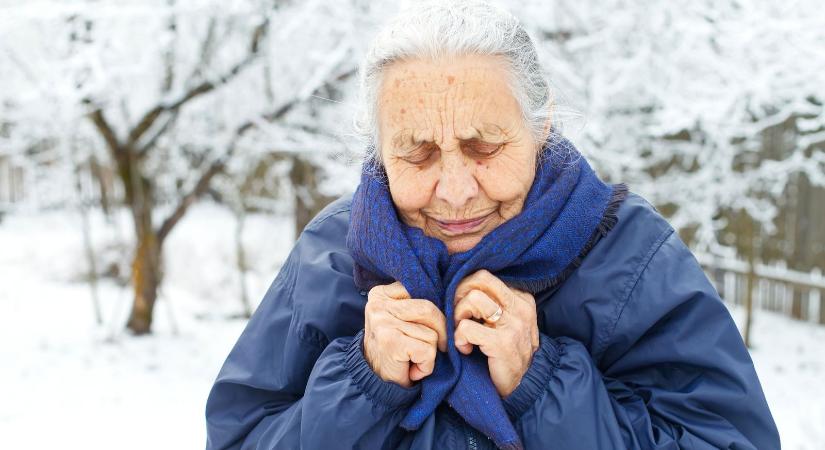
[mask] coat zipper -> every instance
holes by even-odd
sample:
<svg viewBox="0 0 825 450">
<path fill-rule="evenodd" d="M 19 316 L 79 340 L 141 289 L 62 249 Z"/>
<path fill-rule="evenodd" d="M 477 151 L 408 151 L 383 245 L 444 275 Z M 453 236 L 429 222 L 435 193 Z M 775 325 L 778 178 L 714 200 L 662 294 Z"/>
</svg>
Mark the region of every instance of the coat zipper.
<svg viewBox="0 0 825 450">
<path fill-rule="evenodd" d="M 467 446 L 468 450 L 483 450 L 491 448 L 488 442 L 483 442 L 484 438 L 480 433 L 467 423 L 462 421 Z"/>
<path fill-rule="evenodd" d="M 455 426 L 457 425 L 456 430 L 464 435 L 466 446 L 468 450 L 483 450 L 491 447 L 480 441 L 479 435 L 473 427 L 468 424 L 451 408 L 448 415 Z"/>
<path fill-rule="evenodd" d="M 468 449 L 471 450 L 478 450 L 478 444 L 477 440 L 471 431 L 470 433 L 467 433 L 467 441 Z"/>
</svg>

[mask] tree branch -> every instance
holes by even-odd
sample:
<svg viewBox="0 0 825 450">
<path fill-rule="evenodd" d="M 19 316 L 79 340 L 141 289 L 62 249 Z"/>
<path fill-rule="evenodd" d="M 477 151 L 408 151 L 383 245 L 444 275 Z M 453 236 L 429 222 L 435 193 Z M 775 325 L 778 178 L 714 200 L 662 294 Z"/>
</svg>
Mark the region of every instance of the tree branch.
<svg viewBox="0 0 825 450">
<path fill-rule="evenodd" d="M 104 115 L 102 109 L 97 108 L 92 112 L 87 115 L 91 120 L 103 138 L 113 157 L 117 159 L 122 150 L 114 131 L 111 127 Z"/>
<path fill-rule="evenodd" d="M 129 134 L 127 142 L 128 146 L 134 146 L 152 126 L 162 113 L 175 113 L 188 102 L 202 95 L 210 92 L 216 88 L 230 81 L 252 63 L 258 55 L 261 41 L 266 34 L 269 19 L 265 19 L 262 23 L 257 26 L 253 32 L 249 47 L 249 51 L 245 58 L 234 65 L 224 74 L 220 76 L 215 80 L 204 81 L 185 92 L 180 98 L 168 104 L 159 104 L 147 112 Z"/>
<path fill-rule="evenodd" d="M 176 120 L 178 116 L 177 112 L 173 113 L 175 114 L 170 115 L 162 125 L 161 125 L 156 133 L 144 143 L 142 145 L 137 151 L 137 155 L 139 159 L 143 159 L 154 146 L 160 137 L 164 135 Z"/>
<path fill-rule="evenodd" d="M 212 178 L 223 171 L 227 162 L 236 150 L 238 142 L 243 135 L 250 130 L 255 127 L 255 122 L 251 120 L 244 123 L 237 128 L 226 152 L 220 157 L 211 163 L 198 180 L 192 190 L 182 197 L 180 202 L 170 215 L 162 223 L 157 234 L 158 239 L 162 246 L 164 240 L 194 202 L 208 190 Z M 297 105 L 299 100 L 295 99 L 282 106 L 272 113 L 263 116 L 269 120 L 274 121 L 281 118 Z"/>
<path fill-rule="evenodd" d="M 172 213 L 162 223 L 156 235 L 161 246 L 165 239 L 195 201 L 208 190 L 212 178 L 223 171 L 227 162 L 235 152 L 239 139 L 256 125 L 257 120 L 249 120 L 237 128 L 226 152 L 212 163 L 202 174 L 191 191 L 184 195 Z M 261 118 L 266 121 L 273 122 L 281 119 L 304 99 L 296 97 L 270 113 L 264 114 Z M 354 68 L 335 76 L 334 81 L 342 81 L 357 72 Z M 331 80 L 323 83 L 316 87 L 312 94 L 329 85 Z"/>
<path fill-rule="evenodd" d="M 215 39 L 215 35 L 217 24 L 216 17 L 212 16 L 210 19 L 205 36 L 202 41 L 200 52 L 200 58 L 187 79 L 187 81 L 196 79 L 196 78 L 200 77 L 204 69 L 211 61 L 213 54 Z"/>
</svg>

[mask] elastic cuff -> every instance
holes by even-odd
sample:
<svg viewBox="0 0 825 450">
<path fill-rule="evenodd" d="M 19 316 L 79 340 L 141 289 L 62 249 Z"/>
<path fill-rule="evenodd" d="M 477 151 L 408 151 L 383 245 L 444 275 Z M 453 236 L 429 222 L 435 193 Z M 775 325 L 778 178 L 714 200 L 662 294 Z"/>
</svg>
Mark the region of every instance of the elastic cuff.
<svg viewBox="0 0 825 450">
<path fill-rule="evenodd" d="M 346 349 L 345 363 L 346 369 L 354 384 L 370 399 L 377 404 L 387 409 L 395 409 L 410 405 L 420 394 L 421 387 L 418 383 L 409 388 L 404 387 L 394 382 L 382 380 L 370 367 L 364 356 L 362 346 L 364 330 L 362 329 L 355 336 Z"/>
<path fill-rule="evenodd" d="M 563 350 L 563 345 L 540 332 L 540 346 L 533 355 L 531 364 L 520 383 L 510 395 L 503 399 L 505 409 L 512 420 L 516 421 L 534 404 L 546 389 L 549 382 L 555 371 L 559 366 L 559 360 Z"/>
</svg>

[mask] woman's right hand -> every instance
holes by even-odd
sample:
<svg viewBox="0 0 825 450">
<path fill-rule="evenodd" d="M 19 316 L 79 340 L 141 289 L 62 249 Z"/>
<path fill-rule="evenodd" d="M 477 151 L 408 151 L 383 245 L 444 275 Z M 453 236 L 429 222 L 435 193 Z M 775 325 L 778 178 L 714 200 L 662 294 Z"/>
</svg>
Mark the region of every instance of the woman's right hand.
<svg viewBox="0 0 825 450">
<path fill-rule="evenodd" d="M 369 291 L 365 312 L 365 327 L 363 347 L 366 360 L 375 373 L 385 381 L 391 381 L 406 387 L 432 373 L 437 355 L 436 350 L 446 351 L 447 340 L 445 315 L 431 301 L 420 299 L 411 299 L 409 294 L 399 281 L 391 284 L 376 286 Z"/>
</svg>

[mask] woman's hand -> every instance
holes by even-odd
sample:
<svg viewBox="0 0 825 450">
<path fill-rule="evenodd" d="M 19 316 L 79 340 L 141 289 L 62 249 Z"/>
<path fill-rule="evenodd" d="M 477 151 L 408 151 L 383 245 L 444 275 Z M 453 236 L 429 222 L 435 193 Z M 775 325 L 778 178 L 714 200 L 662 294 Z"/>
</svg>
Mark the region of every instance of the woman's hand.
<svg viewBox="0 0 825 450">
<path fill-rule="evenodd" d="M 480 270 L 462 280 L 456 290 L 454 318 L 456 324 L 455 343 L 458 350 L 465 355 L 471 353 L 474 345 L 478 345 L 480 349 L 488 358 L 488 365 L 491 378 L 499 394 L 503 398 L 509 395 L 519 385 L 531 362 L 533 354 L 539 347 L 539 335 L 535 299 L 530 293 L 507 287 L 503 282 L 486 270 Z M 493 323 L 480 323 L 472 319 L 481 319 L 494 318 L 499 306 L 502 310 L 500 317 Z"/>
<path fill-rule="evenodd" d="M 401 283 L 397 282 L 391 284 L 376 286 L 369 291 L 365 312 L 365 327 L 363 347 L 366 360 L 375 373 L 385 381 L 392 381 L 409 388 L 413 381 L 417 381 L 431 374 L 435 365 L 436 350 L 446 351 L 447 339 L 445 315 L 431 301 L 420 299 L 412 299 Z"/>
</svg>

